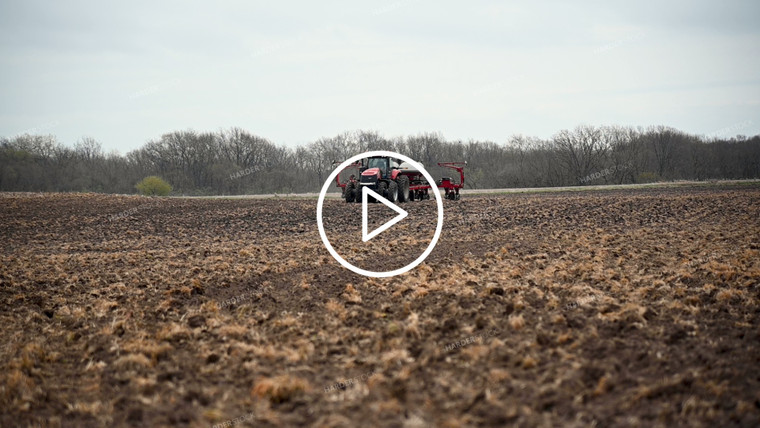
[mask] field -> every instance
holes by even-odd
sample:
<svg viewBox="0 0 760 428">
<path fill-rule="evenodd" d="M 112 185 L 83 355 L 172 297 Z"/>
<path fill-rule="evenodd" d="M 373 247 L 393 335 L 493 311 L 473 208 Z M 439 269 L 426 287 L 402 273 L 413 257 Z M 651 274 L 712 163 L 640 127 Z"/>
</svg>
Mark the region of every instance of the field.
<svg viewBox="0 0 760 428">
<path fill-rule="evenodd" d="M 445 202 L 445 228 L 436 248 L 424 263 L 405 275 L 384 279 L 364 278 L 341 267 L 322 246 L 315 221 L 316 199 L 161 199 L 83 194 L 0 194 L 0 344 L 0 426 L 299 426 L 588 426 L 759 426 L 760 414 L 760 185 L 700 187 L 503 195 L 468 195 L 458 202 Z M 403 244 L 418 245 L 430 231 L 412 220 L 380 236 L 371 249 L 348 241 L 340 247 L 373 266 L 405 260 L 401 252 L 384 251 Z M 361 206 L 329 199 L 324 210 L 336 220 L 327 225 L 329 236 L 354 236 Z M 403 208 L 425 214 L 434 201 L 410 203 Z"/>
</svg>

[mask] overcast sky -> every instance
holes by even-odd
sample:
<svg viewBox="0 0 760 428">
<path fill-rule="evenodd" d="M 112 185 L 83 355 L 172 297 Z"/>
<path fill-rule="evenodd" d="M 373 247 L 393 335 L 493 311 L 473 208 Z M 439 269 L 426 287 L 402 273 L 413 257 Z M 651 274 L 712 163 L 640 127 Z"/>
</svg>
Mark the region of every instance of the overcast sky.
<svg viewBox="0 0 760 428">
<path fill-rule="evenodd" d="M 118 149 L 122 154 L 175 129 L 212 131 L 237 125 L 278 144 L 293 146 L 354 129 L 375 130 L 388 137 L 438 131 L 448 139 L 505 141 L 513 133 L 548 138 L 559 130 L 580 124 L 667 125 L 692 133 L 728 135 L 760 133 L 760 11 L 759 1 L 637 1 L 535 2 L 402 0 L 293 2 L 255 1 L 0 1 L 0 137 L 29 132 L 56 134 L 63 143 L 72 144 L 83 135 L 96 138 L 107 151 Z"/>
</svg>

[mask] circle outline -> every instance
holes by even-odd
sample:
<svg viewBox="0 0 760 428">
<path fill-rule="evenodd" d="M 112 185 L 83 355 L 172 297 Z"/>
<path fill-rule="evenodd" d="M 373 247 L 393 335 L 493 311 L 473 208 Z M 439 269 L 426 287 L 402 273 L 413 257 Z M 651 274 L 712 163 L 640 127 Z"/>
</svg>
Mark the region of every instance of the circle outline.
<svg viewBox="0 0 760 428">
<path fill-rule="evenodd" d="M 425 170 L 421 164 L 404 155 L 395 152 L 383 150 L 379 151 L 369 151 L 353 156 L 334 169 L 325 182 L 319 196 L 317 208 L 317 221 L 320 236 L 329 253 L 344 267 L 360 275 L 376 278 L 382 278 L 396 276 L 407 272 L 416 267 L 426 259 L 435 247 L 442 231 L 444 216 L 442 198 L 439 190 L 431 174 Z M 349 165 L 360 159 L 376 156 L 390 157 L 403 160 L 418 169 L 428 181 L 436 199 L 438 212 L 436 229 L 432 240 L 423 253 L 416 259 L 404 267 L 389 271 L 378 272 L 366 270 L 353 265 L 340 256 L 330 243 L 324 230 L 323 219 L 323 203 L 328 189 L 339 173 Z"/>
</svg>

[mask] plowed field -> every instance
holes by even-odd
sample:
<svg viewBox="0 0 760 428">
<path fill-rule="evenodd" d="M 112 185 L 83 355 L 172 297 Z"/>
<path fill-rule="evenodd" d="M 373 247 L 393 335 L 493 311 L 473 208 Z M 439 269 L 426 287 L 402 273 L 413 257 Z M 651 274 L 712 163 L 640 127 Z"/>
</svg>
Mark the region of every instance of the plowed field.
<svg viewBox="0 0 760 428">
<path fill-rule="evenodd" d="M 0 426 L 274 426 L 499 426 L 760 425 L 760 187 L 726 187 L 468 196 L 457 202 L 445 201 L 445 230 L 429 259 L 405 275 L 384 279 L 368 279 L 344 269 L 327 253 L 316 230 L 316 199 L 170 199 L 70 194 L 0 194 Z M 393 247 L 426 239 L 430 232 L 410 219 L 378 237 L 372 253 L 357 244 L 340 246 L 371 267 L 405 259 Z M 356 234 L 362 206 L 329 199 L 324 208 L 336 220 L 328 224 L 328 235 Z M 407 203 L 404 209 L 424 210 L 435 201 Z"/>
</svg>

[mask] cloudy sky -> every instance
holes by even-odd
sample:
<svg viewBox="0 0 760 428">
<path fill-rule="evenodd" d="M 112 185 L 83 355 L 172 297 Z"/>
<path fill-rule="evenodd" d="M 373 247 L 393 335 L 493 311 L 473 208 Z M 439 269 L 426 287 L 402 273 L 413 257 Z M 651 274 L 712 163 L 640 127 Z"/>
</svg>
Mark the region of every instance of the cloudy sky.
<svg viewBox="0 0 760 428">
<path fill-rule="evenodd" d="M 96 138 L 106 149 L 127 152 L 168 131 L 183 129 L 210 130 L 239 126 L 279 144 L 293 146 L 354 129 L 376 130 L 388 137 L 438 131 L 448 139 L 505 141 L 513 133 L 548 138 L 558 130 L 582 124 L 668 125 L 693 133 L 714 135 L 759 134 L 760 128 L 760 7 L 759 1 L 552 1 L 542 2 L 397 0 L 296 2 L 252 1 L 73 1 L 0 0 L 0 137 L 27 132 L 53 134 L 69 145 L 84 135 Z"/>
</svg>

